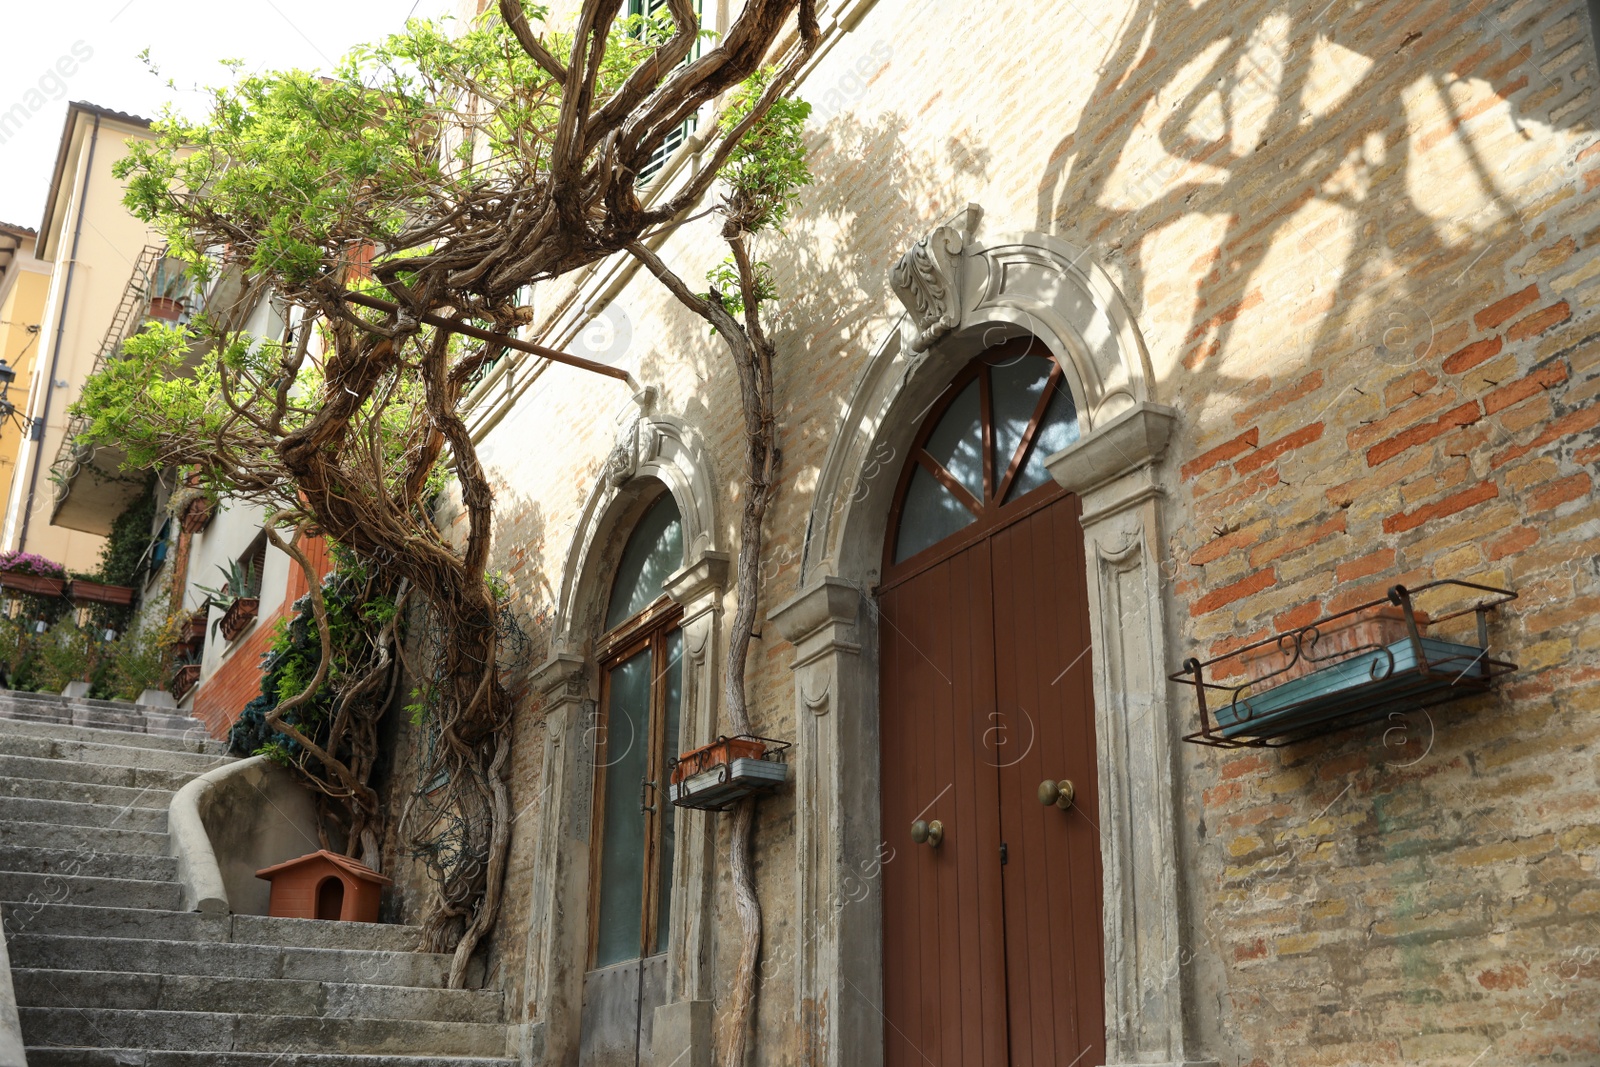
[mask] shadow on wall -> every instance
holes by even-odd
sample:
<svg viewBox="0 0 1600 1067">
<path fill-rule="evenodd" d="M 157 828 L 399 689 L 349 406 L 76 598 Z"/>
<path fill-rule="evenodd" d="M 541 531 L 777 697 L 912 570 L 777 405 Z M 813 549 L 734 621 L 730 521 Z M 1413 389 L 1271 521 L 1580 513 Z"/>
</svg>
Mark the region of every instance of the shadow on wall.
<svg viewBox="0 0 1600 1067">
<path fill-rule="evenodd" d="M 1315 312 L 1316 333 L 1295 347 L 1324 357 L 1373 347 L 1377 359 L 1400 367 L 1439 352 L 1437 306 L 1449 300 L 1452 315 L 1496 298 L 1523 220 L 1501 174 L 1507 156 L 1531 150 L 1529 124 L 1587 131 L 1586 85 L 1594 79 L 1584 9 L 1431 3 L 1394 9 L 1342 3 L 1191 4 L 1185 0 L 1146 0 L 1135 5 L 1113 39 L 1101 38 L 1100 76 L 1073 130 L 1061 137 L 1039 182 L 1036 226 L 1086 244 L 1117 261 L 1124 295 L 1139 316 L 1160 296 L 1149 282 L 1153 238 L 1195 216 L 1220 221 L 1215 258 L 1195 289 L 1193 316 L 1181 336 L 1181 365 L 1192 372 L 1225 351 L 1242 313 L 1270 298 L 1274 252 L 1291 245 L 1300 255 L 1296 272 L 1334 290 L 1298 301 L 1297 311 Z M 1508 131 L 1496 112 L 1509 99 Z M 1217 392 L 1243 383 L 1218 381 Z M 1560 70 L 1545 60 L 1560 54 Z"/>
</svg>

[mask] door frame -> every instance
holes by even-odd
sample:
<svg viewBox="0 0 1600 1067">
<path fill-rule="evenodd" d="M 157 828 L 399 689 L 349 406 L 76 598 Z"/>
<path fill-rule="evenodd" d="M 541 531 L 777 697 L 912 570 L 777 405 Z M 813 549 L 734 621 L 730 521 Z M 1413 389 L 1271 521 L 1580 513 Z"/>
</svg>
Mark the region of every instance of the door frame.
<svg viewBox="0 0 1600 1067">
<path fill-rule="evenodd" d="M 1101 811 L 1108 1064 L 1201 1064 L 1190 1027 L 1193 945 L 1178 871 L 1175 748 L 1168 711 L 1169 602 L 1163 591 L 1161 522 L 1166 488 L 1177 480 L 1161 466 L 1177 413 L 1154 402 L 1150 362 L 1129 310 L 1110 277 L 1080 247 L 1034 232 L 979 243 L 974 236 L 981 210 L 972 206 L 919 241 L 904 257 L 921 271 L 895 271 L 895 280 L 930 276 L 939 284 L 916 291 L 896 286 L 909 310 L 868 359 L 818 477 L 797 592 L 768 616 L 794 648 L 797 907 L 801 928 L 813 931 L 796 948 L 796 1006 L 803 1030 L 803 1063 L 875 1067 L 882 1062 L 882 901 L 875 884 L 888 843 L 879 819 L 878 634 L 873 602 L 897 473 L 929 406 L 974 355 L 1007 339 L 1029 333 L 1045 342 L 1061 366 L 1078 407 L 1081 438 L 1047 463 L 1057 482 L 1083 500 Z"/>
</svg>

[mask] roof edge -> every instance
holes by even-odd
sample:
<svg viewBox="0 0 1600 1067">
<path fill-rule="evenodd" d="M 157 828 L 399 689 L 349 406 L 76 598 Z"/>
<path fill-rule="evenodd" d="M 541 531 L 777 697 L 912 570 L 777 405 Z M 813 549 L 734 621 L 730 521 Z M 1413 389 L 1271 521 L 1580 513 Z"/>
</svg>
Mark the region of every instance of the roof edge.
<svg viewBox="0 0 1600 1067">
<path fill-rule="evenodd" d="M 56 213 L 61 184 L 71 150 L 74 130 L 80 115 L 121 123 L 125 125 L 146 129 L 150 128 L 151 120 L 135 115 L 106 108 L 84 101 L 70 101 L 64 121 L 62 134 L 46 200 L 44 216 L 36 235 L 34 255 L 42 259 Z"/>
</svg>

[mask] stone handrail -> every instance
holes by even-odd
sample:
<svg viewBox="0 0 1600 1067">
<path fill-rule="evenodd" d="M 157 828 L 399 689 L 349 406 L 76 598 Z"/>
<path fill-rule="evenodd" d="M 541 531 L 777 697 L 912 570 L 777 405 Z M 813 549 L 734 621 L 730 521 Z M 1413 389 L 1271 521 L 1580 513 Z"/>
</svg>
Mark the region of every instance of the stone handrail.
<svg viewBox="0 0 1600 1067">
<path fill-rule="evenodd" d="M 0 1067 L 26 1067 L 26 1059 L 3 929 L 0 929 Z"/>
<path fill-rule="evenodd" d="M 269 885 L 254 877 L 257 870 L 319 849 L 317 812 L 310 796 L 291 771 L 259 755 L 211 770 L 184 785 L 171 800 L 168 824 L 170 853 L 177 859 L 185 909 L 210 914 L 268 914 Z"/>
</svg>

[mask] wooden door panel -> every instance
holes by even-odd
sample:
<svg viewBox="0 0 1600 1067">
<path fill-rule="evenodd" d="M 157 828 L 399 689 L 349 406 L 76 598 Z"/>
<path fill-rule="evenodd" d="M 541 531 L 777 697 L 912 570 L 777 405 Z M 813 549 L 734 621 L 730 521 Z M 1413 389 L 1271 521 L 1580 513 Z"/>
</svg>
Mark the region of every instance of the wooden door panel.
<svg viewBox="0 0 1600 1067">
<path fill-rule="evenodd" d="M 884 865 L 886 1064 L 1006 1065 L 1003 926 L 995 769 L 976 757 L 980 724 L 993 706 L 994 685 L 989 548 L 985 542 L 881 595 L 882 769 L 883 832 L 896 857 Z M 945 838 L 938 848 L 911 843 L 910 826 L 918 818 L 943 823 Z"/>
<path fill-rule="evenodd" d="M 1092 676 L 1083 549 L 1077 498 L 1068 496 L 997 533 L 992 540 L 997 710 L 1014 717 L 1029 743 L 1015 743 L 999 762 L 1000 831 L 1009 860 L 1003 871 L 1011 1065 L 1018 1067 L 1103 1063 L 1104 1048 L 1101 886 Z M 1077 797 L 1068 811 L 1039 803 L 1038 788 L 1043 779 L 1073 781 Z"/>
</svg>

